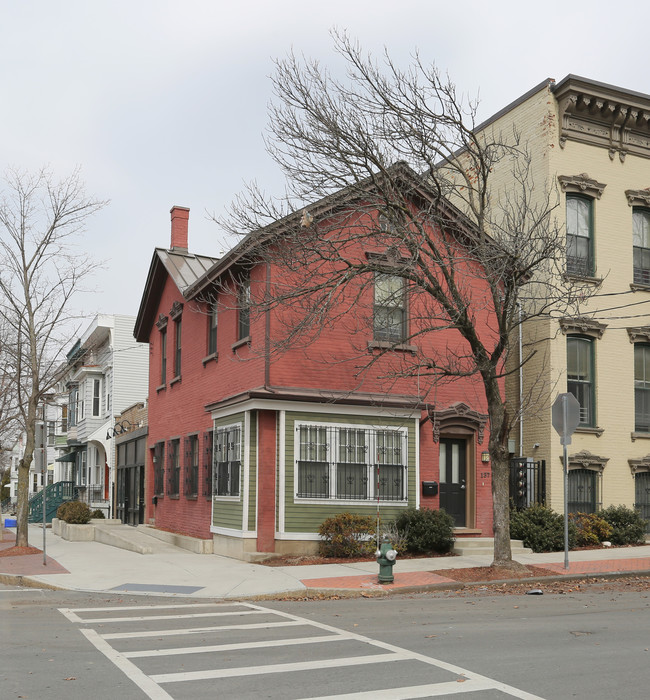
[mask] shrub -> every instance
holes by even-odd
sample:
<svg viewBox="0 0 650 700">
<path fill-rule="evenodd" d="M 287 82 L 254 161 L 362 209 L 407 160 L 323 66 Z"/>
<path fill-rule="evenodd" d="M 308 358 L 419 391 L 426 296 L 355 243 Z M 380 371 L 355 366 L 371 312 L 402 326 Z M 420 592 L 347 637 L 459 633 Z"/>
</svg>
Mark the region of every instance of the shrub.
<svg viewBox="0 0 650 700">
<path fill-rule="evenodd" d="M 57 510 L 57 517 L 62 520 L 70 524 L 85 524 L 89 522 L 91 516 L 89 506 L 85 503 L 78 501 L 70 501 L 62 504 Z"/>
<path fill-rule="evenodd" d="M 576 546 L 595 546 L 608 539 L 612 532 L 612 528 L 610 524 L 597 513 L 587 514 L 578 512 L 569 514 L 569 517 L 576 527 Z"/>
<path fill-rule="evenodd" d="M 105 515 L 103 511 L 100 509 L 96 509 L 92 511 L 90 515 L 91 519 L 105 519 Z"/>
<path fill-rule="evenodd" d="M 610 506 L 598 513 L 613 529 L 609 538 L 613 545 L 619 545 L 636 544 L 645 540 L 645 532 L 647 521 L 642 518 L 638 511 L 623 505 L 618 506 Z"/>
<path fill-rule="evenodd" d="M 523 540 L 524 546 L 530 548 L 535 552 L 561 551 L 564 547 L 564 517 L 545 505 L 535 504 L 520 511 L 510 511 L 510 535 L 512 539 Z M 574 547 L 576 538 L 576 525 L 569 521 L 569 547 Z"/>
<path fill-rule="evenodd" d="M 425 553 L 429 552 L 446 553 L 452 549 L 454 541 L 453 529 L 454 525 L 453 518 L 442 509 L 438 510 L 433 510 L 426 508 L 417 509 L 410 507 L 398 516 L 395 523 L 399 532 L 404 533 L 406 548 L 408 552 Z"/>
<path fill-rule="evenodd" d="M 322 539 L 319 545 L 319 551 L 322 556 L 329 557 L 356 557 L 373 555 L 376 549 L 375 535 L 376 531 L 375 523 L 372 517 L 357 515 L 346 512 L 327 519 L 319 526 L 319 533 Z"/>
<path fill-rule="evenodd" d="M 402 553 L 407 551 L 407 530 L 399 530 L 395 522 L 392 521 L 381 524 L 380 530 L 381 540 L 387 540 L 398 553 Z"/>
</svg>

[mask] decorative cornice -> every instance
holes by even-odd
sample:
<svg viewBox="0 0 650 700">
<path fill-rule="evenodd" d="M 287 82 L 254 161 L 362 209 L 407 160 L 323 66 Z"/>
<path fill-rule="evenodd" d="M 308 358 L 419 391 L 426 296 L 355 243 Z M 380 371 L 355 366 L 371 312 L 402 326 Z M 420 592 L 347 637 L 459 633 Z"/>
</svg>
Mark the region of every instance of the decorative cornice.
<svg viewBox="0 0 650 700">
<path fill-rule="evenodd" d="M 176 300 L 174 301 L 171 309 L 169 315 L 172 320 L 176 320 L 182 315 L 183 309 L 183 304 Z"/>
<path fill-rule="evenodd" d="M 625 194 L 628 200 L 629 206 L 650 207 L 650 187 L 642 190 L 626 190 Z"/>
<path fill-rule="evenodd" d="M 167 327 L 168 322 L 168 318 L 164 314 L 160 314 L 157 321 L 156 320 L 156 325 L 161 331 Z"/>
<path fill-rule="evenodd" d="M 645 342 L 650 343 L 650 326 L 646 326 L 642 327 L 632 327 L 626 329 L 631 343 L 636 343 Z"/>
<path fill-rule="evenodd" d="M 453 426 L 459 426 L 478 433 L 478 444 L 482 444 L 484 436 L 485 425 L 487 424 L 488 416 L 480 413 L 472 409 L 466 404 L 462 402 L 457 402 L 445 409 L 430 411 L 433 428 L 433 436 L 434 442 L 438 443 L 440 439 L 440 435 L 441 431 L 448 430 Z"/>
<path fill-rule="evenodd" d="M 558 103 L 559 117 L 559 143 L 563 149 L 568 141 L 575 141 L 607 149 L 612 161 L 618 154 L 620 161 L 624 161 L 627 153 L 650 159 L 650 96 L 640 94 L 574 76 L 570 76 L 558 84 L 554 91 Z"/>
<path fill-rule="evenodd" d="M 579 334 L 589 336 L 598 339 L 602 338 L 603 333 L 607 327 L 607 325 L 585 317 L 566 317 L 560 319 L 559 322 L 562 332 L 566 335 L 573 334 Z"/>
<path fill-rule="evenodd" d="M 563 192 L 584 194 L 595 198 L 600 199 L 606 185 L 590 178 L 586 172 L 581 174 L 573 176 L 567 176 L 561 175 L 557 177 Z"/>
<path fill-rule="evenodd" d="M 602 457 L 594 455 L 587 450 L 583 450 L 568 457 L 568 469 L 589 469 L 595 471 L 602 472 L 604 468 L 609 460 L 609 458 Z"/>
<path fill-rule="evenodd" d="M 645 472 L 650 471 L 650 454 L 638 459 L 628 459 L 628 463 L 630 467 L 631 471 L 633 475 L 640 472 Z"/>
</svg>

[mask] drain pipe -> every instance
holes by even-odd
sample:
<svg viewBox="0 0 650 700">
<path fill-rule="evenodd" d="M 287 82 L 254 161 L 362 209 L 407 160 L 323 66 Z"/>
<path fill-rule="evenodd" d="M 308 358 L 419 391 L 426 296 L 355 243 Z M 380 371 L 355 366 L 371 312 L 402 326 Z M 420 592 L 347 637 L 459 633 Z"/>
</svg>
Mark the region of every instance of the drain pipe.
<svg viewBox="0 0 650 700">
<path fill-rule="evenodd" d="M 519 323 L 518 332 L 519 368 L 519 411 L 520 415 L 519 422 L 519 458 L 523 457 L 523 382 L 523 344 L 522 321 L 522 309 L 521 302 L 517 300 L 518 312 L 518 319 Z"/>
</svg>

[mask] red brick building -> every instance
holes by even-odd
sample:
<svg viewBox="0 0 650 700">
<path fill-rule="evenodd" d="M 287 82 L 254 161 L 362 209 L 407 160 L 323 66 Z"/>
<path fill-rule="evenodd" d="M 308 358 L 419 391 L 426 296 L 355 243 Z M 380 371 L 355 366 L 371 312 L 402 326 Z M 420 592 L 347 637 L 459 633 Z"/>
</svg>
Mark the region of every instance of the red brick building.
<svg viewBox="0 0 650 700">
<path fill-rule="evenodd" d="M 315 549 L 322 519 L 347 510 L 375 516 L 378 505 L 382 521 L 392 520 L 406 506 L 445 508 L 455 519 L 459 533 L 493 535 L 490 466 L 481 459 L 489 443 L 485 399 L 480 378 L 468 377 L 430 385 L 418 376 L 400 376 L 399 366 L 444 348 L 456 353 L 461 345 L 459 333 L 451 328 L 419 334 L 428 308 L 395 271 L 379 237 L 359 236 L 358 258 L 384 260 L 386 264 L 366 286 L 354 285 L 342 292 L 342 305 L 350 303 L 349 311 L 331 319 L 305 343 L 290 344 L 280 353 L 273 342 L 284 334 L 286 319 L 299 313 L 297 306 L 266 308 L 255 304 L 272 285 L 296 283 L 268 259 L 250 262 L 246 239 L 221 259 L 188 253 L 188 209 L 173 207 L 170 249 L 155 249 L 135 328 L 135 338 L 150 345 L 149 416 L 146 492 L 146 521 L 162 529 L 214 540 L 216 552 L 243 557 L 252 552 L 303 552 Z M 486 289 L 467 266 L 467 281 L 477 299 L 485 299 Z M 476 310 L 480 332 L 490 333 L 482 302 Z M 366 209 L 354 226 L 377 222 L 377 213 Z M 361 374 L 358 366 L 373 359 Z"/>
</svg>

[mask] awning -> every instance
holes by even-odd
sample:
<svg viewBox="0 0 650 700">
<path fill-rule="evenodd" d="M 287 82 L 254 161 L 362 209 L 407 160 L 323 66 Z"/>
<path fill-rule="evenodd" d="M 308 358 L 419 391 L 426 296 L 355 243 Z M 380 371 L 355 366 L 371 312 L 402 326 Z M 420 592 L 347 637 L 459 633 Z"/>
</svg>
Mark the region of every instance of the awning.
<svg viewBox="0 0 650 700">
<path fill-rule="evenodd" d="M 56 463 L 57 462 L 70 462 L 74 463 L 76 460 L 76 451 L 72 451 L 61 456 L 62 457 L 55 458 Z"/>
</svg>

